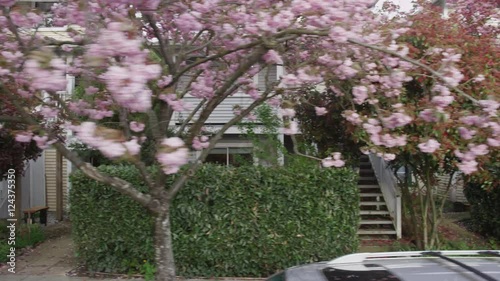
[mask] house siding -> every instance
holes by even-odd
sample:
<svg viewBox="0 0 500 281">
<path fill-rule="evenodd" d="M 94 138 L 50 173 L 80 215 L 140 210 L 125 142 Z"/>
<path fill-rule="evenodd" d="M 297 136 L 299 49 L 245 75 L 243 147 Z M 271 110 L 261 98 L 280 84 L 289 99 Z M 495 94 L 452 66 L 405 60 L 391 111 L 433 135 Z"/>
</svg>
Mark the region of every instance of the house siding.
<svg viewBox="0 0 500 281">
<path fill-rule="evenodd" d="M 45 150 L 45 176 L 46 186 L 47 194 L 46 192 L 47 206 L 49 207 L 49 211 L 57 211 L 56 204 L 56 150 L 52 148 Z M 68 189 L 67 182 L 68 184 L 67 169 L 67 161 L 63 158 L 62 164 L 63 168 L 63 202 L 64 210 L 66 210 L 67 205 Z"/>
<path fill-rule="evenodd" d="M 234 107 L 238 106 L 243 109 L 251 105 L 255 100 L 243 92 L 238 92 L 224 99 L 213 112 L 205 123 L 208 125 L 225 124 L 235 116 L 233 112 Z M 191 95 L 187 94 L 183 99 L 184 102 L 189 105 L 189 109 L 181 112 L 176 112 L 173 118 L 176 124 L 180 124 L 189 116 L 191 112 L 202 100 Z M 259 91 L 264 91 L 266 88 L 266 74 L 269 74 L 268 83 L 275 82 L 277 79 L 277 66 L 270 66 L 269 72 L 265 69 L 258 73 L 256 84 Z M 178 90 L 181 91 L 185 88 L 191 77 L 185 75 L 179 83 Z M 193 122 L 198 118 L 199 114 L 196 114 L 192 121 Z M 199 109 L 198 113 L 202 111 Z"/>
<path fill-rule="evenodd" d="M 447 196 L 447 199 L 453 202 L 457 202 L 461 203 L 468 204 L 468 202 L 464 194 L 464 183 L 462 175 L 455 175 L 452 180 L 450 188 L 447 194 L 445 195 L 449 180 L 449 175 L 437 175 L 438 180 L 437 185 L 436 192 L 439 197 Z"/>
</svg>

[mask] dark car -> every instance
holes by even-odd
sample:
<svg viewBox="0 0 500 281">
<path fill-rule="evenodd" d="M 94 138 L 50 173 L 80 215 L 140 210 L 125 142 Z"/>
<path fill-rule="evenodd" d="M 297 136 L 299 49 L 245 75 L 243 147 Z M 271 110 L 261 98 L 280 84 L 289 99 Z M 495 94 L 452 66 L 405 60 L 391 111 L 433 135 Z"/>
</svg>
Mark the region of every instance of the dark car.
<svg viewBox="0 0 500 281">
<path fill-rule="evenodd" d="M 342 281 L 346 280 L 353 281 L 471 281 L 479 280 L 500 281 L 500 251 L 434 251 L 420 252 L 398 252 L 364 253 L 346 255 L 328 262 L 321 262 L 289 268 L 268 278 L 267 281 Z"/>
</svg>

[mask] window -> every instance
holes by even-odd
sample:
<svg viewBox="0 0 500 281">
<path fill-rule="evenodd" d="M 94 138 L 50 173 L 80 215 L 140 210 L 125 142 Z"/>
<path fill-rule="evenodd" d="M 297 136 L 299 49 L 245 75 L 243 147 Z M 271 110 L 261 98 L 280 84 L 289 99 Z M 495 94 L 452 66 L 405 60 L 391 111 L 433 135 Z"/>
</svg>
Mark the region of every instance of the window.
<svg viewBox="0 0 500 281">
<path fill-rule="evenodd" d="M 212 149 L 210 153 L 205 160 L 206 163 L 213 163 L 221 165 L 225 165 L 229 166 L 229 165 L 237 167 L 240 166 L 253 163 L 253 159 L 252 148 L 237 148 L 227 147 L 225 148 L 216 148 Z"/>
</svg>

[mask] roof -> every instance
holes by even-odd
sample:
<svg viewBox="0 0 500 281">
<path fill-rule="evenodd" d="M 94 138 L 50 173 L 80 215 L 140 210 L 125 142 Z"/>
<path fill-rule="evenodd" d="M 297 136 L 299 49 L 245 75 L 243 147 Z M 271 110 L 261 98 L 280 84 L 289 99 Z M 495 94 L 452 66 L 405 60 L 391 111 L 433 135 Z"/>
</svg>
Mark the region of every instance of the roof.
<svg viewBox="0 0 500 281">
<path fill-rule="evenodd" d="M 344 256 L 329 262 L 324 262 L 291 268 L 286 271 L 286 281 L 340 281 L 344 280 L 355 281 L 367 280 L 372 281 L 438 281 L 451 280 L 458 281 L 485 280 L 489 281 L 500 280 L 500 251 L 443 251 L 441 252 L 396 252 L 355 254 Z"/>
</svg>

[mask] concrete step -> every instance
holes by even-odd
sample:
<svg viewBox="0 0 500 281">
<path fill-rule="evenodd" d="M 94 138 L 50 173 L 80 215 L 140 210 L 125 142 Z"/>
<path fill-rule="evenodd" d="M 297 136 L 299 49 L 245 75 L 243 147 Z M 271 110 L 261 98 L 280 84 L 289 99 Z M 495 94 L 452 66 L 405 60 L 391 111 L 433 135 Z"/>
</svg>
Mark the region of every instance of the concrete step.
<svg viewBox="0 0 500 281">
<path fill-rule="evenodd" d="M 388 215 L 390 214 L 389 211 L 381 210 L 360 210 L 360 215 Z"/>
<path fill-rule="evenodd" d="M 359 229 L 358 232 L 359 235 L 386 235 L 391 234 L 396 235 L 396 231 L 394 230 L 379 230 L 375 229 L 371 230 Z"/>
<path fill-rule="evenodd" d="M 374 188 L 380 189 L 380 188 L 378 184 L 358 184 L 358 187 L 361 189 L 373 189 L 371 188 L 376 189 Z"/>
<path fill-rule="evenodd" d="M 359 179 L 359 181 L 367 181 L 372 180 L 376 181 L 378 179 L 374 176 L 360 176 Z"/>
<path fill-rule="evenodd" d="M 361 220 L 360 223 L 360 225 L 370 225 L 387 224 L 392 224 L 394 223 L 390 220 Z"/>
<path fill-rule="evenodd" d="M 360 197 L 383 197 L 383 194 L 381 193 L 360 193 Z"/>
<path fill-rule="evenodd" d="M 376 202 L 372 201 L 362 201 L 361 203 L 360 201 L 360 206 L 385 206 L 386 204 L 385 202 L 375 201 Z"/>
</svg>

